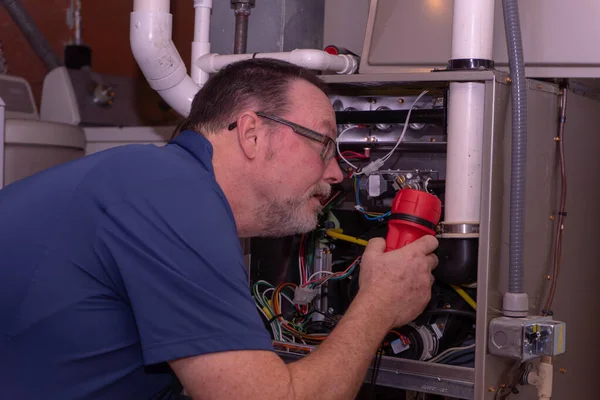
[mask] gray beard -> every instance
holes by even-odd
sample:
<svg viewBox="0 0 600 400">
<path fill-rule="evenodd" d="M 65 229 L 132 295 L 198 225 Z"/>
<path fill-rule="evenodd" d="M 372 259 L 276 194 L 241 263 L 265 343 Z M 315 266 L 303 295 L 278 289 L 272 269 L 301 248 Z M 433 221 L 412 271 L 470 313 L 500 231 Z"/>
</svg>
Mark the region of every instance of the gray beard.
<svg viewBox="0 0 600 400">
<path fill-rule="evenodd" d="M 312 199 L 313 195 L 318 194 L 328 197 L 331 191 L 330 187 L 320 186 L 310 193 L 308 197 L 289 199 L 271 199 L 264 198 L 262 204 L 254 210 L 254 214 L 261 228 L 258 237 L 281 237 L 310 232 L 316 228 L 318 221 L 318 214 L 323 209 L 321 205 L 314 207 L 314 212 L 306 211 L 308 202 Z"/>
</svg>

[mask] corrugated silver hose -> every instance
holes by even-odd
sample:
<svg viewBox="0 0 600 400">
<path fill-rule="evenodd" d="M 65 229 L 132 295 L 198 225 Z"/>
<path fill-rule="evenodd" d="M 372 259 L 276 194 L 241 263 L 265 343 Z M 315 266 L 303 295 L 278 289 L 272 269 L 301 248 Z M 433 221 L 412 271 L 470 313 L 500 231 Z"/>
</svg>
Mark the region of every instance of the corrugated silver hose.
<svg viewBox="0 0 600 400">
<path fill-rule="evenodd" d="M 512 128 L 510 218 L 509 265 L 509 283 L 508 292 L 513 293 L 524 293 L 524 241 L 526 168 L 527 150 L 527 92 L 518 6 L 517 0 L 503 0 L 504 17 L 512 85 Z"/>
<path fill-rule="evenodd" d="M 51 70 L 61 65 L 61 62 L 50 46 L 46 39 L 35 24 L 30 16 L 18 0 L 1 0 L 0 2 L 5 8 L 24 35 L 36 53 L 44 63 L 47 69 Z"/>
</svg>

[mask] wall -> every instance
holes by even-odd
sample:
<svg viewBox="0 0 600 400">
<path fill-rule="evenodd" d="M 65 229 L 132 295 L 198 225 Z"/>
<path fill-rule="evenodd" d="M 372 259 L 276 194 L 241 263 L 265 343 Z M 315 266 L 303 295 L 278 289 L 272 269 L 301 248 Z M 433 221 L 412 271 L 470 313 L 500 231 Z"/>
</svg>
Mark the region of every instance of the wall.
<svg viewBox="0 0 600 400">
<path fill-rule="evenodd" d="M 131 53 L 129 42 L 129 17 L 134 5 L 132 0 L 105 0 L 101 1 L 83 1 L 82 12 L 82 40 L 92 48 L 92 68 L 96 73 L 133 77 L 140 80 L 140 86 L 147 89 L 147 85 Z M 3 49 L 8 64 L 9 74 L 23 77 L 29 81 L 39 106 L 39 101 L 44 77 L 47 72 L 43 64 L 28 44 L 25 38 L 4 9 L 0 6 L 0 39 L 3 43 Z M 63 48 L 69 41 L 72 36 L 66 23 L 66 11 L 70 4 L 70 0 L 20 0 L 61 60 L 63 59 Z M 173 15 L 173 39 L 183 59 L 189 67 L 191 41 L 193 37 L 193 0 L 177 0 L 172 2 L 171 11 Z"/>
</svg>

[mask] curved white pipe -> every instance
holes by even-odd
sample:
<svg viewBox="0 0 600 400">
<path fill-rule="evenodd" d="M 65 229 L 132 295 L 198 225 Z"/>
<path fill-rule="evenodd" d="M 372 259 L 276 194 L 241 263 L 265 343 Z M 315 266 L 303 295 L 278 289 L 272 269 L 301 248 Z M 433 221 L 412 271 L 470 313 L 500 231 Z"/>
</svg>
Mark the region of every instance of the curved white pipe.
<svg viewBox="0 0 600 400">
<path fill-rule="evenodd" d="M 234 62 L 254 58 L 271 58 L 286 61 L 309 69 L 321 71 L 332 71 L 341 74 L 351 74 L 357 71 L 358 65 L 356 58 L 350 55 L 332 55 L 322 50 L 306 49 L 297 49 L 290 52 L 227 55 L 211 54 L 206 54 L 196 60 L 196 65 L 202 70 L 208 73 L 213 73 L 217 72 L 225 66 Z"/>
<path fill-rule="evenodd" d="M 325 71 L 333 71 L 339 74 L 352 74 L 358 70 L 358 60 L 352 55 L 332 55 L 320 50 L 308 49 L 300 49 L 289 52 L 230 55 L 209 54 L 210 48 L 209 34 L 212 0 L 194 0 L 195 15 L 194 38 L 192 45 L 191 77 L 187 74 L 185 66 L 172 40 L 172 16 L 169 12 L 170 0 L 134 0 L 134 10 L 131 14 L 130 23 L 130 43 L 134 57 L 150 86 L 175 110 L 184 117 L 189 114 L 193 98 L 208 78 L 208 74 L 216 72 L 228 64 L 253 57 L 279 59 L 314 70 Z"/>
<path fill-rule="evenodd" d="M 133 54 L 150 86 L 159 93 L 164 100 L 176 111 L 184 117 L 188 115 L 191 107 L 191 102 L 199 88 L 187 74 L 185 66 L 171 38 L 172 28 L 172 16 L 169 12 L 169 0 L 134 0 L 134 10 L 131 14 L 130 23 L 130 42 Z"/>
</svg>

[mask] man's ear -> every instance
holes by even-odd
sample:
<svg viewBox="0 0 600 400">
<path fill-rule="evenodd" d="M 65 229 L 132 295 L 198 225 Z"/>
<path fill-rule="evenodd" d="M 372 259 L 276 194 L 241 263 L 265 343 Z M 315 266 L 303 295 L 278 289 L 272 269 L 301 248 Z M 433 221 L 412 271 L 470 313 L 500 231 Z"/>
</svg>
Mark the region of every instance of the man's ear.
<svg viewBox="0 0 600 400">
<path fill-rule="evenodd" d="M 265 129 L 258 129 L 260 125 L 259 118 L 253 111 L 248 111 L 239 115 L 235 131 L 237 134 L 238 142 L 242 151 L 248 159 L 255 159 L 258 155 L 262 147 L 264 147 L 267 142 L 267 136 L 266 138 L 267 130 Z"/>
</svg>

